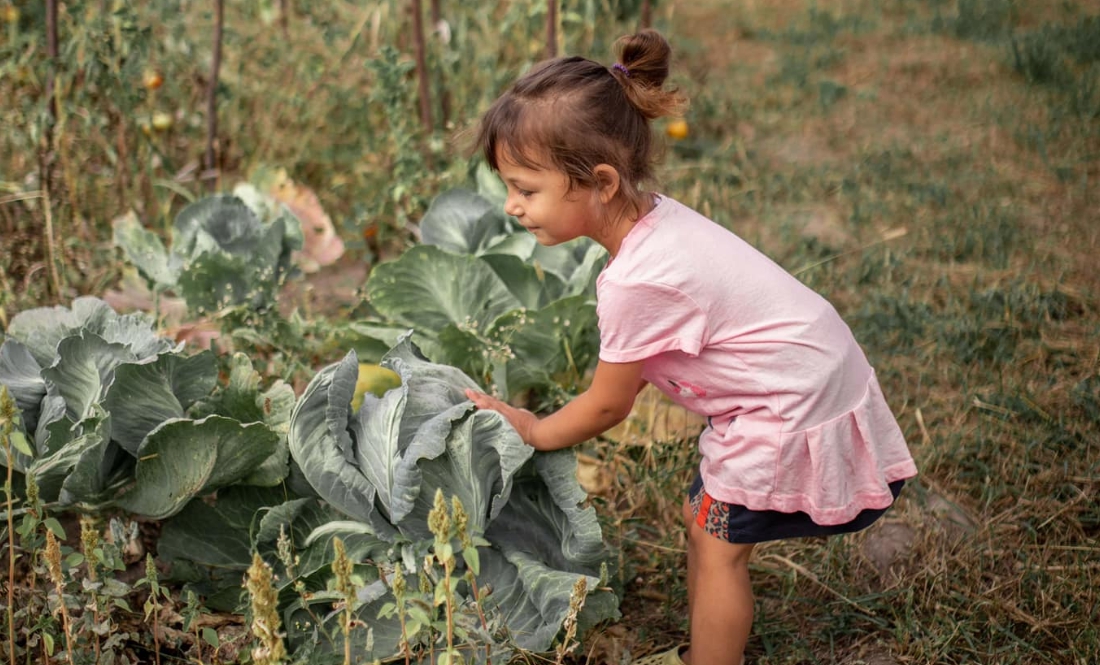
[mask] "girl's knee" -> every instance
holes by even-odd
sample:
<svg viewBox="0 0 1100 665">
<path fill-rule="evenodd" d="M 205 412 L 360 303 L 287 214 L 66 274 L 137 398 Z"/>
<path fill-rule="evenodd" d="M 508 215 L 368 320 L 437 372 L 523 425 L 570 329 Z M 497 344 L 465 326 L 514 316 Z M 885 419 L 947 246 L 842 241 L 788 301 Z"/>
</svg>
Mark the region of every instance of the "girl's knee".
<svg viewBox="0 0 1100 665">
<path fill-rule="evenodd" d="M 724 567 L 747 568 L 755 544 L 732 543 L 708 532 L 697 524 L 693 523 L 688 526 L 688 537 L 689 545 L 700 557 L 700 563 L 707 566 L 716 565 Z"/>
</svg>

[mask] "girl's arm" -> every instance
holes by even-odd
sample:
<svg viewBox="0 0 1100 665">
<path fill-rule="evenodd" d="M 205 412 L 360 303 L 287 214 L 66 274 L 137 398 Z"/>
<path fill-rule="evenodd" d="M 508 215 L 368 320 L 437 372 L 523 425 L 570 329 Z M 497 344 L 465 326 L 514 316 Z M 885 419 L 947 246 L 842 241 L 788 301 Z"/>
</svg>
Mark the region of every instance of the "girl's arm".
<svg viewBox="0 0 1100 665">
<path fill-rule="evenodd" d="M 540 419 L 529 411 L 513 407 L 502 401 L 470 389 L 466 393 L 478 408 L 498 411 L 510 422 L 528 445 L 543 451 L 555 450 L 576 445 L 611 428 L 624 420 L 631 410 L 636 396 L 645 383 L 642 377 L 643 362 L 627 363 L 610 363 L 599 361 L 591 386 L 583 393 L 550 416 Z"/>
</svg>

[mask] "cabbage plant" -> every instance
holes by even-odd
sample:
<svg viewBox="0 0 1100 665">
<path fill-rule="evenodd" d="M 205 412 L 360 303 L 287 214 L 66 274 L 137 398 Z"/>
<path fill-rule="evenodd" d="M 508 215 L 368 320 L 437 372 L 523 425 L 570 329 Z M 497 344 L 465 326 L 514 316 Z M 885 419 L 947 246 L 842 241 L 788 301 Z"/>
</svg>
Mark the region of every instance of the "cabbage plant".
<svg viewBox="0 0 1100 665">
<path fill-rule="evenodd" d="M 21 453 L 14 459 L 14 470 L 35 477 L 43 500 L 94 507 L 117 506 L 137 514 L 161 519 L 178 511 L 192 498 L 235 483 L 275 485 L 287 474 L 286 421 L 295 396 L 289 387 L 279 384 L 262 394 L 246 357 L 234 357 L 229 386 L 217 386 L 218 365 L 210 351 L 187 356 L 180 345 L 157 335 L 144 314 L 120 315 L 96 297 L 74 299 L 71 308 L 59 307 L 31 309 L 13 317 L 0 350 L 0 381 L 15 397 L 30 454 Z M 251 410 L 242 405 L 251 399 Z"/>
<path fill-rule="evenodd" d="M 595 278 L 606 261 L 606 250 L 586 238 L 553 247 L 544 247 L 503 212 L 499 180 L 483 169 L 479 174 L 479 193 L 459 188 L 437 196 L 420 224 L 422 244 L 373 269 L 365 287 L 371 304 L 390 324 L 387 342 L 393 343 L 398 332 L 413 327 L 417 344 L 438 361 L 456 366 L 508 397 L 530 390 L 544 394 L 553 393 L 562 384 L 576 383 L 596 361 L 598 342 L 594 297 Z M 362 333 L 367 337 L 386 337 L 386 329 L 378 325 Z"/>
<path fill-rule="evenodd" d="M 410 576 L 409 584 L 416 587 L 418 566 L 433 536 L 427 521 L 437 489 L 447 497 L 458 497 L 469 516 L 468 527 L 480 541 L 478 585 L 493 589 L 487 600 L 490 610 L 506 629 L 514 645 L 534 651 L 549 650 L 569 610 L 570 593 L 580 576 L 585 578 L 589 591 L 581 618 L 582 626 L 617 615 L 617 600 L 612 592 L 599 588 L 599 574 L 608 554 L 593 508 L 583 506 L 586 496 L 575 478 L 576 462 L 574 452 L 535 453 L 497 412 L 477 410 L 463 392 L 477 385 L 457 368 L 428 361 L 405 334 L 381 362 L 401 376 L 402 384 L 379 397 L 367 394 L 358 412 L 349 409 L 358 372 L 355 352 L 319 372 L 305 390 L 291 417 L 289 436 L 291 454 L 314 491 L 346 519 L 317 527 L 308 542 L 327 542 L 336 536 L 355 539 L 357 553 L 377 565 Z M 397 616 L 379 617 L 379 611 L 394 599 L 386 586 L 377 583 L 361 592 L 358 616 L 370 629 L 370 638 L 355 647 L 367 660 L 397 655 L 401 628 Z M 302 627 L 309 616 L 324 616 L 323 604 L 331 608 L 332 598 L 320 594 L 311 602 L 299 601 L 286 611 L 286 625 Z M 292 632 L 299 642 L 315 642 L 317 634 Z"/>
<path fill-rule="evenodd" d="M 272 306 L 279 288 L 290 273 L 292 252 L 302 248 L 303 238 L 299 222 L 288 209 L 249 185 L 241 185 L 231 194 L 219 194 L 198 200 L 180 211 L 174 221 L 171 248 L 167 250 L 156 234 L 144 228 L 135 215 L 131 214 L 115 219 L 113 234 L 115 244 L 122 249 L 127 258 L 158 292 L 171 291 L 185 300 L 189 308 L 197 313 L 215 312 L 228 307 L 242 306 L 254 310 L 265 310 Z"/>
</svg>

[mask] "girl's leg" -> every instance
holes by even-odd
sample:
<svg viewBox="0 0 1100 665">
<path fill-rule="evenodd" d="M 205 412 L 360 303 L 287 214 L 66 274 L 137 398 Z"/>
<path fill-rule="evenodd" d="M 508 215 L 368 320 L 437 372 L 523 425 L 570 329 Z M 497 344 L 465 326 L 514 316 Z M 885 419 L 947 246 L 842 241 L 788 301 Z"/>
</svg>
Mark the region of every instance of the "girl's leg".
<svg viewBox="0 0 1100 665">
<path fill-rule="evenodd" d="M 752 623 L 754 602 L 748 568 L 748 562 L 754 545 L 748 544 L 732 544 L 709 534 L 694 521 L 690 506 L 685 503 L 684 511 L 688 532 L 688 587 L 690 634 L 690 648 L 681 657 L 687 665 L 741 665 Z"/>
</svg>

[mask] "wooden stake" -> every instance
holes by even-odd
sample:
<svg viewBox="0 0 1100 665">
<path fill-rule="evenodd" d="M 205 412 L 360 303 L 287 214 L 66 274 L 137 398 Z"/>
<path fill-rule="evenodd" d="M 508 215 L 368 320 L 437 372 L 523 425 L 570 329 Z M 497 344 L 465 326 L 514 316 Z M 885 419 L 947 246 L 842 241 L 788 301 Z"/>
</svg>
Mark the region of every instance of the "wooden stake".
<svg viewBox="0 0 1100 665">
<path fill-rule="evenodd" d="M 553 58 L 557 56 L 557 0 L 547 0 L 547 16 L 546 29 L 547 49 L 546 47 L 547 58 Z"/>
<path fill-rule="evenodd" d="M 207 142 L 205 159 L 206 167 L 211 175 L 209 187 L 212 191 L 216 189 L 218 179 L 216 175 L 217 161 L 215 146 L 217 139 L 217 106 L 216 97 L 222 53 L 222 42 L 224 23 L 224 0 L 214 0 L 215 6 L 215 29 L 212 62 L 207 94 Z"/>
<path fill-rule="evenodd" d="M 50 194 L 49 189 L 43 188 L 43 206 L 45 222 L 45 229 L 47 245 L 47 260 L 49 264 L 49 275 L 53 293 L 56 298 L 61 299 L 61 290 L 60 279 L 57 267 L 57 253 L 55 245 Z"/>
<path fill-rule="evenodd" d="M 429 79 L 426 61 L 426 49 L 424 33 L 422 6 L 421 0 L 412 0 L 411 5 L 413 17 L 414 42 L 416 62 L 416 68 L 419 85 L 419 106 L 421 123 L 425 130 L 430 132 L 432 128 Z"/>
<path fill-rule="evenodd" d="M 56 85 L 59 53 L 58 40 L 58 0 L 46 0 L 46 47 L 49 64 L 45 92 L 47 100 L 47 123 L 43 133 L 44 144 L 40 158 L 40 181 L 43 189 L 53 189 L 53 165 L 56 157 L 55 152 L 54 137 L 58 114 L 57 87 Z"/>
<path fill-rule="evenodd" d="M 440 71 L 439 90 L 441 118 L 441 126 L 446 130 L 450 115 L 450 97 L 447 88 L 446 72 Z M 441 39 L 443 34 L 440 30 L 440 26 L 442 22 L 441 0 L 431 0 L 430 7 L 430 17 L 432 24 L 432 28 L 438 35 L 440 46 L 440 51 L 444 50 L 446 46 Z M 442 63 L 443 59 L 441 55 L 440 62 Z"/>
</svg>

